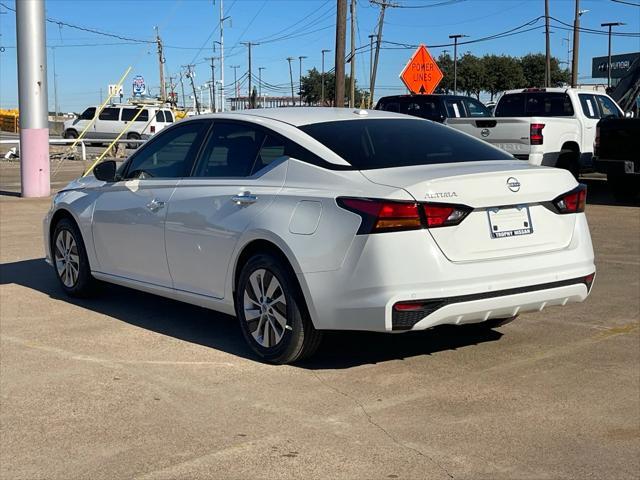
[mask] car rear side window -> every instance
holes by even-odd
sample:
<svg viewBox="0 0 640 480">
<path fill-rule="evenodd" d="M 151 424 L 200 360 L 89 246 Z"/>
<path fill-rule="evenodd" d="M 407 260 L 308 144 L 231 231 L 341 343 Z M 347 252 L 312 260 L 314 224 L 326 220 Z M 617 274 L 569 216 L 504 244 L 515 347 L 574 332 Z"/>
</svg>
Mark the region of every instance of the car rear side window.
<svg viewBox="0 0 640 480">
<path fill-rule="evenodd" d="M 263 143 L 265 133 L 260 129 L 248 124 L 225 122 L 214 122 L 213 130 L 196 167 L 194 176 L 212 178 L 245 177 L 250 175 L 260 148 Z"/>
<path fill-rule="evenodd" d="M 173 117 L 172 112 L 168 111 L 165 111 L 165 114 L 166 122 L 171 123 L 174 121 Z"/>
<path fill-rule="evenodd" d="M 161 122 L 164 123 L 165 121 L 165 116 L 163 111 L 162 110 L 158 110 L 156 113 L 155 118 L 157 122 Z"/>
<path fill-rule="evenodd" d="M 149 119 L 149 113 L 147 109 L 145 109 L 136 117 L 140 109 L 134 108 L 123 108 L 122 111 L 121 121 L 132 121 L 135 117 L 137 122 L 147 122 Z"/>
<path fill-rule="evenodd" d="M 445 102 L 445 107 L 447 111 L 447 117 L 452 118 L 456 118 L 465 117 L 465 113 L 462 101 L 461 99 L 449 98 L 451 99 L 445 99 L 444 104 Z"/>
<path fill-rule="evenodd" d="M 470 98 L 463 99 L 470 117 L 487 117 L 491 116 L 491 114 L 487 107 L 482 104 L 478 101 Z"/>
<path fill-rule="evenodd" d="M 570 98 L 566 93 L 560 92 L 553 92 L 540 91 L 536 92 L 526 92 L 506 95 L 501 98 L 496 108 L 495 117 L 530 117 L 534 116 L 545 117 L 573 116 L 574 110 Z"/>
<path fill-rule="evenodd" d="M 595 101 L 594 95 L 590 94 L 579 94 L 579 98 L 583 114 L 588 118 L 594 119 L 599 118 L 599 113 L 598 108 Z"/>
<path fill-rule="evenodd" d="M 107 107 L 102 110 L 99 115 L 99 120 L 106 121 L 115 121 L 119 120 L 120 108 L 113 108 Z"/>
<path fill-rule="evenodd" d="M 349 163 L 355 170 L 361 170 L 419 165 L 468 162 L 491 160 L 513 160 L 512 156 L 486 143 L 459 132 L 451 128 L 439 124 L 416 119 L 360 119 L 319 123 L 298 127 L 303 131 L 330 149 Z"/>
</svg>

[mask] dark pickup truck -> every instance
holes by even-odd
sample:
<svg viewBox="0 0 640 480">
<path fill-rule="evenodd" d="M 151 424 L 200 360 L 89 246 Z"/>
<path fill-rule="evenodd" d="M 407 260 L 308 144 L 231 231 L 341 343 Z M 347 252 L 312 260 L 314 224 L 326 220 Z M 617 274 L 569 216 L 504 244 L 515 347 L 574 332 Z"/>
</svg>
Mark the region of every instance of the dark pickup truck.
<svg viewBox="0 0 640 480">
<path fill-rule="evenodd" d="M 624 118 L 604 118 L 598 122 L 594 150 L 594 169 L 601 173 L 606 173 L 608 182 L 617 198 L 627 200 L 636 198 L 640 192 L 640 119 Z"/>
</svg>

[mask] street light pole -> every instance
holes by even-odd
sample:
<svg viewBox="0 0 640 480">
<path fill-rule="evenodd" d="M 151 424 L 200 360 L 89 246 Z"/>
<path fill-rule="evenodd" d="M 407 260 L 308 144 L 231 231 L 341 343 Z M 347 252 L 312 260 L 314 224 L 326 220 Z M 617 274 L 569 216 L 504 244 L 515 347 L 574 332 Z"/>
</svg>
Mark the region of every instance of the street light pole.
<svg viewBox="0 0 640 480">
<path fill-rule="evenodd" d="M 608 22 L 600 24 L 603 27 L 608 27 L 608 52 L 607 75 L 608 79 L 607 88 L 611 87 L 611 45 L 612 31 L 612 27 L 626 25 L 622 22 Z"/>
<path fill-rule="evenodd" d="M 449 39 L 454 39 L 454 95 L 458 94 L 457 93 L 457 49 L 458 39 L 461 38 L 467 37 L 467 35 L 461 34 L 455 34 L 453 35 L 449 35 Z"/>
<path fill-rule="evenodd" d="M 324 106 L 325 104 L 325 61 L 324 63 L 325 53 L 332 51 L 328 49 L 324 49 L 321 51 L 322 55 L 322 63 L 321 84 L 321 106 Z"/>
<path fill-rule="evenodd" d="M 302 60 L 308 58 L 305 56 L 299 56 L 299 88 L 300 104 L 301 108 L 303 106 L 302 95 Z"/>
</svg>

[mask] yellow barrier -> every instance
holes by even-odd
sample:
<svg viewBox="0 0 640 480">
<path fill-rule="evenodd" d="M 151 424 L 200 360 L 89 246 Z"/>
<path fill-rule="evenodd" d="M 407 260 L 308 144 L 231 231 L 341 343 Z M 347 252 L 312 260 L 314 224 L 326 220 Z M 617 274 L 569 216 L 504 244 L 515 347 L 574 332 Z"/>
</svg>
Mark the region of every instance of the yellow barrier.
<svg viewBox="0 0 640 480">
<path fill-rule="evenodd" d="M 7 110 L 3 109 L 0 109 L 0 130 L 13 133 L 18 133 L 19 129 L 19 111 L 16 109 Z"/>
</svg>

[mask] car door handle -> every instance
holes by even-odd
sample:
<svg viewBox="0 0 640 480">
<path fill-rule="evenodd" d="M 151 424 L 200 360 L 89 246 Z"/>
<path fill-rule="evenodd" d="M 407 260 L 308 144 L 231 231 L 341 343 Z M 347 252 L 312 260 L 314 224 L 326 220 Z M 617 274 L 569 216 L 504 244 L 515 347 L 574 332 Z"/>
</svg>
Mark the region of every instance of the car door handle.
<svg viewBox="0 0 640 480">
<path fill-rule="evenodd" d="M 251 195 L 250 192 L 242 192 L 241 194 L 232 196 L 231 200 L 238 205 L 247 205 L 252 204 L 256 202 L 258 198 L 254 195 Z"/>
<path fill-rule="evenodd" d="M 147 205 L 146 203 L 146 208 L 150 210 L 152 212 L 156 212 L 160 210 L 165 207 L 165 202 L 161 201 L 156 200 L 158 199 L 152 199 Z"/>
</svg>

